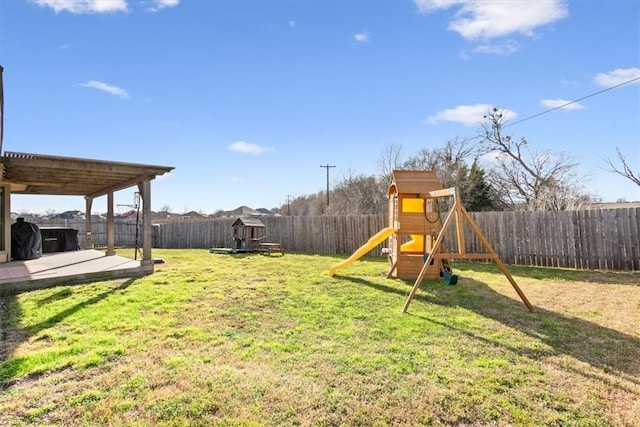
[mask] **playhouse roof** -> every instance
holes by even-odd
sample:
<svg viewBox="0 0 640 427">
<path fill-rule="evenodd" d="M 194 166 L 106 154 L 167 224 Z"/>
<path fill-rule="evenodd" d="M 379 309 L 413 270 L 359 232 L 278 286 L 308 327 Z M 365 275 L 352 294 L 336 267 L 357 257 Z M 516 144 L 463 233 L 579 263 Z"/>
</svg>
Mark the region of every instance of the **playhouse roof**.
<svg viewBox="0 0 640 427">
<path fill-rule="evenodd" d="M 388 196 L 395 194 L 418 194 L 441 189 L 442 187 L 435 171 L 413 170 L 394 170 L 391 176 L 391 180 L 387 195 Z"/>
<path fill-rule="evenodd" d="M 248 216 L 242 216 L 237 219 L 236 219 L 232 225 L 232 227 L 237 227 L 235 226 L 242 225 L 248 227 L 265 227 L 265 224 L 259 219 L 254 217 Z"/>
</svg>

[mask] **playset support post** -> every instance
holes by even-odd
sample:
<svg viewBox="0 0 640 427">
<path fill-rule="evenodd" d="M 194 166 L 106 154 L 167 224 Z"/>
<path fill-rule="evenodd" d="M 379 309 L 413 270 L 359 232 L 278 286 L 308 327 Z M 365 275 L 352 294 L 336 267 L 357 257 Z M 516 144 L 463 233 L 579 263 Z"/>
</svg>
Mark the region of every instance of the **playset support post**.
<svg viewBox="0 0 640 427">
<path fill-rule="evenodd" d="M 433 260 L 474 259 L 491 259 L 496 264 L 503 274 L 508 280 L 529 311 L 533 311 L 533 307 L 506 268 L 488 241 L 474 222 L 460 201 L 459 195 L 456 189 L 434 191 L 430 192 L 430 197 L 444 197 L 453 196 L 454 202 L 452 207 L 445 221 L 433 247 L 440 248 L 445 235 L 454 219 L 456 224 L 456 232 L 458 247 L 458 253 L 446 253 L 435 250 L 430 252 L 408 296 L 402 311 L 406 313 L 412 300 L 420 286 L 423 280 L 428 267 Z M 463 220 L 465 220 L 471 229 L 483 245 L 487 253 L 479 253 L 469 254 L 465 252 Z"/>
</svg>

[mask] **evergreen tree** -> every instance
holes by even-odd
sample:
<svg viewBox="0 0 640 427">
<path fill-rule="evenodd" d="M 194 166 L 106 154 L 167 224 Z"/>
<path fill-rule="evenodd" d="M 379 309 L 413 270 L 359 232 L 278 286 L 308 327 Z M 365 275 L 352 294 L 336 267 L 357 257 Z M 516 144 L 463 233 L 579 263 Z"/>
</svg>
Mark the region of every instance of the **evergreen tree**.
<svg viewBox="0 0 640 427">
<path fill-rule="evenodd" d="M 465 179 L 462 182 L 462 187 L 460 188 L 462 201 L 465 207 L 469 211 L 488 211 L 496 208 L 496 204 L 494 201 L 493 192 L 491 186 L 485 179 L 485 171 L 478 165 L 477 160 L 474 160 Z"/>
</svg>

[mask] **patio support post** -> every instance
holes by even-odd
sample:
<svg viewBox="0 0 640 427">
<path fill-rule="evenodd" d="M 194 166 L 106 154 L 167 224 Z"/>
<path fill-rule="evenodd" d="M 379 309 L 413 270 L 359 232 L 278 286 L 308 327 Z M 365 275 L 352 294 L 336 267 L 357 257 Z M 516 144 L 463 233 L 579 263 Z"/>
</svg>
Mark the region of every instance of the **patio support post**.
<svg viewBox="0 0 640 427">
<path fill-rule="evenodd" d="M 10 205 L 11 199 L 11 192 L 10 185 L 4 185 L 0 184 L 1 189 L 0 196 L 2 199 L 0 203 L 0 209 L 2 209 L 0 225 L 4 228 L 0 234 L 0 236 L 3 236 L 2 247 L 0 251 L 0 262 L 4 262 L 11 261 L 11 209 Z M 1 66 L 0 68 L 0 74 L 1 72 Z"/>
<path fill-rule="evenodd" d="M 115 255 L 115 251 L 114 248 L 115 244 L 114 223 L 114 196 L 113 192 L 108 192 L 107 197 L 107 248 L 106 255 L 108 256 Z"/>
<path fill-rule="evenodd" d="M 92 234 L 92 206 L 93 198 L 86 196 L 85 199 L 85 226 L 86 230 L 85 243 L 85 249 L 89 250 L 94 248 Z"/>
<path fill-rule="evenodd" d="M 152 269 L 154 262 L 151 253 L 152 240 L 151 223 L 151 189 L 150 180 L 146 180 L 138 183 L 138 187 L 142 202 L 142 250 L 143 248 L 141 265 L 150 265 Z"/>
</svg>

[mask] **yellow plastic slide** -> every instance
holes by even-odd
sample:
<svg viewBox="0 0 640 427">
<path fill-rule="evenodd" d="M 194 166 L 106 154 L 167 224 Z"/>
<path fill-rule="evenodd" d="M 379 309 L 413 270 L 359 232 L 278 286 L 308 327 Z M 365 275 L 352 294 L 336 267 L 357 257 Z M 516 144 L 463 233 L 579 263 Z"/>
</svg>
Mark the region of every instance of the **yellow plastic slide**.
<svg viewBox="0 0 640 427">
<path fill-rule="evenodd" d="M 363 245 L 359 248 L 347 259 L 331 266 L 329 270 L 329 275 L 334 277 L 336 270 L 346 267 L 366 254 L 383 242 L 391 235 L 393 234 L 395 230 L 389 227 L 385 227 L 373 236 Z"/>
<path fill-rule="evenodd" d="M 411 240 L 406 242 L 401 245 L 401 252 L 424 252 L 424 236 L 411 234 L 410 236 Z"/>
</svg>

